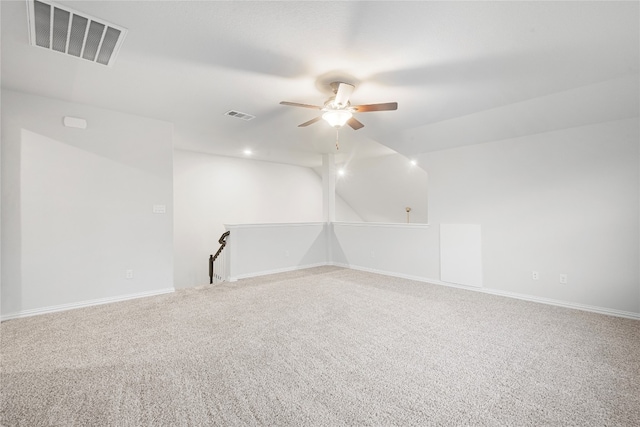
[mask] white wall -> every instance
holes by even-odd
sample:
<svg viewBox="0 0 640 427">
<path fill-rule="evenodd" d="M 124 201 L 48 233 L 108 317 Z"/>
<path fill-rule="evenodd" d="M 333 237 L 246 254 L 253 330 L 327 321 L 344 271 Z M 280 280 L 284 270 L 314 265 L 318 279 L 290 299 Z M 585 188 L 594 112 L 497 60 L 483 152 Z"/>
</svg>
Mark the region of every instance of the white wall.
<svg viewBox="0 0 640 427">
<path fill-rule="evenodd" d="M 437 279 L 439 275 L 439 265 L 438 246 L 429 242 L 437 242 L 437 231 L 425 224 L 401 224 L 347 223 L 337 222 L 332 224 L 331 257 L 330 262 L 337 265 L 419 280 Z"/>
<path fill-rule="evenodd" d="M 637 118 L 593 125 L 423 154 L 418 158 L 429 174 L 429 215 L 431 224 L 435 226 L 441 223 L 464 223 L 481 224 L 484 286 L 495 290 L 635 313 L 640 313 L 640 282 L 638 262 L 640 258 L 639 199 L 639 123 Z M 568 283 L 564 286 L 559 283 L 559 274 L 568 274 Z M 532 270 L 540 272 L 540 280 L 532 280 Z"/>
<path fill-rule="evenodd" d="M 348 156 L 342 156 L 336 162 L 335 169 L 344 171 L 343 175 L 337 174 L 335 188 L 337 201 L 335 217 L 337 221 L 342 222 L 407 223 L 406 207 L 411 207 L 409 222 L 424 224 L 428 223 L 428 174 L 417 165 L 412 164 L 410 159 L 386 147 L 368 140 L 369 151 L 362 152 L 355 150 Z M 317 175 L 322 175 L 322 168 L 316 168 Z M 346 205 L 348 209 L 341 209 Z"/>
<path fill-rule="evenodd" d="M 2 317 L 45 311 L 91 301 L 163 292 L 173 289 L 172 216 L 172 124 L 68 102 L 2 90 Z M 61 122 L 66 115 L 84 118 L 89 122 L 86 130 L 66 128 Z M 166 214 L 153 214 L 153 205 L 166 205 Z M 125 270 L 133 270 L 134 278 L 125 280 Z"/>
<path fill-rule="evenodd" d="M 411 207 L 410 222 L 426 224 L 428 220 L 427 203 L 427 173 L 419 167 L 411 164 L 409 159 L 402 155 L 394 153 L 368 157 L 355 157 L 343 164 L 338 164 L 337 169 L 343 168 L 345 172 L 344 176 L 339 176 L 336 181 L 336 193 L 352 207 L 365 222 L 393 223 L 407 223 L 406 207 Z M 335 212 L 337 221 L 350 222 L 355 221 L 339 212 Z"/>
<path fill-rule="evenodd" d="M 329 223 L 234 224 L 226 226 L 230 233 L 225 250 L 229 263 L 229 280 L 236 280 L 242 278 L 298 269 L 321 265 L 335 265 L 426 281 L 438 273 L 438 254 L 431 251 L 429 241 L 438 239 L 427 224 L 390 224 L 357 222 L 353 223 L 336 222 Z"/>
<path fill-rule="evenodd" d="M 327 244 L 328 240 L 326 223 L 299 223 L 295 224 L 257 224 L 231 225 L 227 227 L 230 232 L 227 248 L 229 264 L 229 278 L 232 282 L 237 279 L 305 268 L 327 264 L 328 249 Z"/>
<path fill-rule="evenodd" d="M 208 257 L 218 249 L 218 239 L 225 230 L 224 224 L 323 222 L 322 201 L 322 183 L 320 177 L 310 168 L 252 160 L 225 157 L 180 150 L 175 150 L 174 158 L 175 223 L 174 227 L 175 287 L 189 287 L 208 283 Z M 338 197 L 336 201 L 337 208 L 351 217 L 358 216 Z"/>
</svg>

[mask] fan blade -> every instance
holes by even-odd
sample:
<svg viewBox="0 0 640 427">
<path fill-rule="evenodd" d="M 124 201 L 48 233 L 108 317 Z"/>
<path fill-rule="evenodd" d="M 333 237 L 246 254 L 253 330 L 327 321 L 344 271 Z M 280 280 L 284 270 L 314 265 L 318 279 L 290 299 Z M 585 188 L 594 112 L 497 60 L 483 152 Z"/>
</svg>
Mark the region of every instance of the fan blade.
<svg viewBox="0 0 640 427">
<path fill-rule="evenodd" d="M 308 108 L 320 110 L 324 107 L 305 104 L 291 102 L 283 101 L 279 103 L 282 105 L 283 105 Z"/>
<path fill-rule="evenodd" d="M 397 110 L 398 106 L 397 102 L 391 102 L 389 103 L 384 103 L 364 105 L 352 106 L 351 108 L 356 112 L 365 112 L 378 111 Z"/>
<path fill-rule="evenodd" d="M 297 126 L 300 127 L 305 127 L 317 122 L 322 119 L 322 116 L 319 116 L 315 118 L 303 123 Z"/>
<path fill-rule="evenodd" d="M 357 130 L 363 127 L 364 127 L 364 125 L 356 119 L 352 117 L 347 122 L 348 125 L 355 130 Z"/>
<path fill-rule="evenodd" d="M 336 105 L 341 107 L 346 106 L 352 93 L 354 89 L 354 86 L 346 83 L 340 83 L 338 87 L 334 101 Z"/>
</svg>

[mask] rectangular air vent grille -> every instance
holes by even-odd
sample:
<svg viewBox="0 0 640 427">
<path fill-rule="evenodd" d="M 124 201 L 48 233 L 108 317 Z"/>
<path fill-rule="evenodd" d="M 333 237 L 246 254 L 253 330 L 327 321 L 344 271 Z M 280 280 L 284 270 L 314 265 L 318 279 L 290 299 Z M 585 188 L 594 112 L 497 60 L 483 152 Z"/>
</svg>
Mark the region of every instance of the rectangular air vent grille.
<svg viewBox="0 0 640 427">
<path fill-rule="evenodd" d="M 225 115 L 241 119 L 247 121 L 251 120 L 255 118 L 255 116 L 248 114 L 232 110 L 226 112 Z"/>
<path fill-rule="evenodd" d="M 94 62 L 103 65 L 112 66 L 126 34 L 126 29 L 73 10 L 65 6 L 55 4 L 47 1 L 27 0 L 29 12 L 29 24 L 30 44 Z"/>
</svg>

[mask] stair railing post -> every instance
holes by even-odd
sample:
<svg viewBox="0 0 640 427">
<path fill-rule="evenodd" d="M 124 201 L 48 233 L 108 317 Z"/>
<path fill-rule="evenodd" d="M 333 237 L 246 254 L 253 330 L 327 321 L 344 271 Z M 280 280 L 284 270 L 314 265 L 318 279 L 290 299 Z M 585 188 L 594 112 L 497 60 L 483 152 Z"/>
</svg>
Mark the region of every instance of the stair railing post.
<svg viewBox="0 0 640 427">
<path fill-rule="evenodd" d="M 210 255 L 209 260 L 209 270 L 210 284 L 214 283 L 213 282 L 213 269 L 214 259 L 213 255 Z"/>
</svg>

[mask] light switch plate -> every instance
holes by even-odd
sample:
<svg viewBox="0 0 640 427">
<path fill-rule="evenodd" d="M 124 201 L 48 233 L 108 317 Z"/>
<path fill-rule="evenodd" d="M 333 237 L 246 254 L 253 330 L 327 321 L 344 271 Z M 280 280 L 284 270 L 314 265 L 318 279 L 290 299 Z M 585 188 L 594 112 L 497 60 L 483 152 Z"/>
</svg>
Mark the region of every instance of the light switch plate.
<svg viewBox="0 0 640 427">
<path fill-rule="evenodd" d="M 153 213 L 156 214 L 165 214 L 166 212 L 166 205 L 163 205 L 159 204 L 157 205 L 153 205 Z"/>
</svg>

